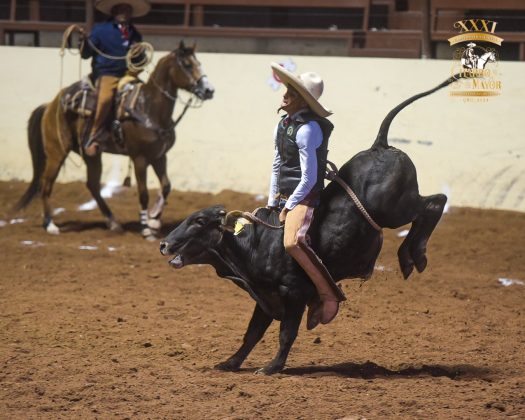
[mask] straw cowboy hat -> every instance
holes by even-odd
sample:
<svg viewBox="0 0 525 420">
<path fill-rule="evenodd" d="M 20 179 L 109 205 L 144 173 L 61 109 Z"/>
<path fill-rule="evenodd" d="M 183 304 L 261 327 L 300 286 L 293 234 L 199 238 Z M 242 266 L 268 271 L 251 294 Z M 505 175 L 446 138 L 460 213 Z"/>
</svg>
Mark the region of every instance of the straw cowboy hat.
<svg viewBox="0 0 525 420">
<path fill-rule="evenodd" d="M 279 80 L 285 85 L 291 85 L 301 96 L 306 102 L 314 113 L 322 117 L 326 117 L 332 114 L 332 111 L 324 107 L 318 100 L 323 92 L 324 84 L 322 79 L 317 73 L 311 72 L 306 72 L 297 76 L 287 70 L 277 63 L 272 62 L 271 67 Z"/>
<path fill-rule="evenodd" d="M 127 4 L 132 7 L 132 17 L 138 17 L 146 15 L 150 11 L 151 6 L 148 0 L 97 0 L 95 4 L 95 8 L 100 11 L 108 15 L 111 15 L 111 11 L 113 7 L 119 4 Z"/>
</svg>

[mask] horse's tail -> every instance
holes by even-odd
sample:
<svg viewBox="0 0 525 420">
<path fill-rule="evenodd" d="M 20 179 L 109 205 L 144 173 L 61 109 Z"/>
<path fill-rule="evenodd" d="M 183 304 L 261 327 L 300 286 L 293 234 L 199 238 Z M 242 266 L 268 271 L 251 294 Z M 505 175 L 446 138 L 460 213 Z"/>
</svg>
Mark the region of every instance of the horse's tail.
<svg viewBox="0 0 525 420">
<path fill-rule="evenodd" d="M 33 200 L 40 190 L 40 183 L 42 175 L 44 171 L 46 159 L 43 146 L 42 127 L 41 127 L 43 115 L 46 108 L 45 104 L 36 108 L 32 113 L 28 122 L 28 142 L 32 159 L 33 173 L 33 177 L 29 186 L 23 195 L 15 205 L 12 210 L 16 212 L 24 208 Z"/>
<path fill-rule="evenodd" d="M 385 118 L 382 123 L 375 141 L 371 149 L 384 148 L 388 148 L 388 132 L 391 123 L 397 114 L 406 107 L 420 98 L 427 96 L 443 88 L 463 77 L 465 77 L 463 73 L 458 73 L 444 81 L 444 82 L 432 89 L 413 96 L 400 104 L 390 111 Z"/>
</svg>

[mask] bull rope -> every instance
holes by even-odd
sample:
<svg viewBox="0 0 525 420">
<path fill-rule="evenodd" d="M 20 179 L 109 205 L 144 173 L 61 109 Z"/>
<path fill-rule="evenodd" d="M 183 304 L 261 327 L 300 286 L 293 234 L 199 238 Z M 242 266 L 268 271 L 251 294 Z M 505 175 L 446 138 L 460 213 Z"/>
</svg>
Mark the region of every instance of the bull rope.
<svg viewBox="0 0 525 420">
<path fill-rule="evenodd" d="M 327 160 L 327 164 L 330 166 L 330 170 L 327 169 L 325 177 L 326 179 L 337 182 L 347 193 L 365 218 L 373 228 L 379 232 L 382 232 L 382 228 L 376 223 L 366 210 L 361 202 L 355 193 L 343 179 L 338 176 L 338 170 L 335 164 Z M 266 222 L 256 216 L 257 211 L 261 209 L 261 207 L 251 212 L 238 211 L 238 210 L 229 212 L 226 216 L 225 221 L 226 226 L 230 217 L 243 217 L 254 223 L 257 223 L 272 229 L 281 229 L 285 226 L 283 225 L 276 226 Z"/>
<path fill-rule="evenodd" d="M 283 229 L 285 225 L 278 225 L 280 226 L 273 225 L 264 221 L 255 215 L 257 211 L 265 207 L 260 207 L 251 212 L 247 212 L 238 210 L 234 210 L 227 213 L 224 219 L 223 227 L 226 227 L 226 230 L 233 230 L 233 228 L 229 227 L 229 223 L 230 219 L 234 218 L 238 218 L 242 217 L 254 223 L 260 224 L 266 227 L 273 229 Z"/>
<path fill-rule="evenodd" d="M 361 202 L 357 196 L 354 192 L 344 180 L 338 176 L 338 170 L 335 164 L 327 160 L 327 164 L 330 166 L 331 170 L 327 170 L 325 177 L 329 180 L 332 180 L 336 182 L 346 191 L 361 213 L 374 229 L 380 232 L 383 230 L 373 219 L 368 213 Z"/>
</svg>

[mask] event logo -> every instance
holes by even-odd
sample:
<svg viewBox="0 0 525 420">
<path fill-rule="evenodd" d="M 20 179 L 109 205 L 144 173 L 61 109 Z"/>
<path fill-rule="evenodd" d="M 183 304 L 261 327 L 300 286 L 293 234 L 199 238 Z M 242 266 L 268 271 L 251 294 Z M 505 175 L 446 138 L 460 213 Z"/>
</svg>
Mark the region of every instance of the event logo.
<svg viewBox="0 0 525 420">
<path fill-rule="evenodd" d="M 482 19 L 471 19 L 455 22 L 454 28 L 458 30 L 459 34 L 448 39 L 450 46 L 456 46 L 453 55 L 452 75 L 461 74 L 461 79 L 450 85 L 450 95 L 464 97 L 464 101 L 487 101 L 489 96 L 496 96 L 501 94 L 501 75 L 499 71 L 499 56 L 496 46 L 501 46 L 503 39 L 494 34 L 498 22 Z"/>
</svg>

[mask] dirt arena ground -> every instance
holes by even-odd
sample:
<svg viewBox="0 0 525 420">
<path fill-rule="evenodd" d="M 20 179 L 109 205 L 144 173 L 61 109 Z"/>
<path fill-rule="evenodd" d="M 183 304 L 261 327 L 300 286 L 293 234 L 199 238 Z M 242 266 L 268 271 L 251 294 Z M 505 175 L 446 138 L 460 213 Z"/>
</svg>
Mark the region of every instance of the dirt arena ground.
<svg viewBox="0 0 525 420">
<path fill-rule="evenodd" d="M 238 374 L 215 371 L 212 367 L 232 354 L 240 344 L 254 304 L 247 294 L 226 280 L 219 279 L 209 266 L 191 266 L 175 272 L 158 252 L 158 243 L 141 240 L 137 223 L 138 207 L 135 190 L 130 188 L 108 201 L 127 231 L 120 235 L 106 231 L 98 210 L 79 213 L 75 208 L 90 198 L 83 184 L 56 185 L 53 204 L 66 209 L 55 218 L 66 231 L 58 237 L 47 235 L 40 227 L 40 202 L 34 203 L 12 223 L 7 211 L 27 186 L 21 182 L 0 183 L 0 218 L 7 223 L 0 228 L 1 259 L 0 302 L 0 419 L 48 418 L 285 419 L 466 418 L 525 418 L 525 284 L 501 285 L 498 278 L 525 280 L 525 214 L 453 208 L 444 216 L 428 246 L 428 270 L 404 282 L 397 266 L 398 231 L 385 231 L 385 243 L 373 277 L 367 282 L 346 280 L 343 287 L 348 297 L 335 321 L 308 332 L 303 324 L 283 373 L 268 377 L 253 374 L 255 370 L 271 360 L 277 348 L 277 325 L 273 325 Z M 172 226 L 196 209 L 219 203 L 231 209 L 252 209 L 262 204 L 250 196 L 226 192 L 217 195 L 174 192 L 163 220 Z"/>
</svg>

